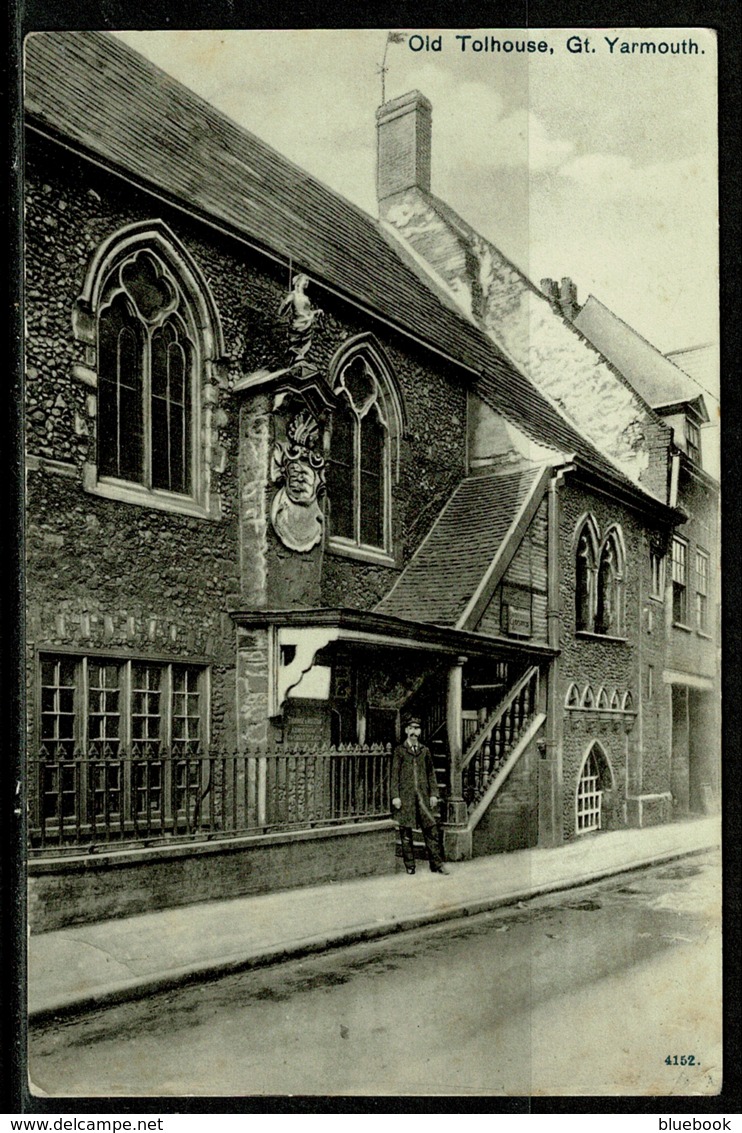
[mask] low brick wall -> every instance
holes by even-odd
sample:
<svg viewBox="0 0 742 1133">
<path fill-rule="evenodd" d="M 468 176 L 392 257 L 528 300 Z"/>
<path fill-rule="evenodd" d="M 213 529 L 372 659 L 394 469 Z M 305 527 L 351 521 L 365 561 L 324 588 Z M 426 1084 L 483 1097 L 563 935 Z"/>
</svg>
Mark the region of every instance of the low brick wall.
<svg viewBox="0 0 742 1133">
<path fill-rule="evenodd" d="M 260 894 L 272 891 L 395 872 L 395 826 L 390 820 L 356 825 L 167 847 L 114 851 L 104 855 L 38 859 L 29 862 L 29 923 L 32 933 L 46 932 L 72 925 L 144 913 L 204 901 Z"/>
</svg>

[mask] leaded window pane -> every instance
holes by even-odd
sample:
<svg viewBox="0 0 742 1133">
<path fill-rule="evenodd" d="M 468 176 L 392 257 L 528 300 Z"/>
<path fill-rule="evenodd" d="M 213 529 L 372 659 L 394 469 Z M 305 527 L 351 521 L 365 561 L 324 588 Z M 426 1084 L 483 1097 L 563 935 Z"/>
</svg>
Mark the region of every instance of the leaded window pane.
<svg viewBox="0 0 742 1133">
<path fill-rule="evenodd" d="M 687 545 L 679 540 L 674 539 L 672 545 L 673 609 L 673 620 L 678 623 L 685 624 L 688 616 L 687 573 Z"/>
<path fill-rule="evenodd" d="M 180 337 L 172 320 L 153 333 L 151 357 L 152 419 L 152 486 L 178 492 L 189 491 L 190 437 L 190 354 Z"/>
<path fill-rule="evenodd" d="M 360 542 L 372 546 L 382 546 L 384 541 L 383 536 L 383 518 L 384 514 L 383 481 L 384 430 L 372 410 L 360 423 Z"/>
<path fill-rule="evenodd" d="M 583 534 L 579 542 L 576 563 L 576 589 L 575 596 L 576 618 L 576 627 L 578 631 L 587 631 L 592 629 L 590 590 L 590 576 L 589 565 L 592 557 L 589 542 L 587 536 Z"/>
<path fill-rule="evenodd" d="M 139 482 L 143 477 L 143 386 L 144 374 L 143 335 L 135 314 L 124 296 L 119 295 L 101 314 L 99 324 L 98 450 L 98 466 L 100 474 Z"/>
<path fill-rule="evenodd" d="M 331 528 L 334 535 L 348 539 L 354 539 L 354 494 L 353 457 L 355 420 L 349 410 L 341 405 L 336 411 L 333 419 L 330 457 L 327 462 L 326 469 L 328 494 L 331 502 Z"/>
<path fill-rule="evenodd" d="M 88 736 L 89 742 L 97 745 L 118 748 L 121 736 L 120 693 L 120 671 L 117 665 L 91 661 L 88 665 Z"/>
<path fill-rule="evenodd" d="M 199 670 L 177 667 L 173 667 L 173 708 L 172 723 L 174 743 L 187 745 L 191 749 L 198 748 L 201 736 L 201 719 Z"/>
<path fill-rule="evenodd" d="M 99 312 L 99 338 L 98 473 L 141 484 L 145 487 L 185 494 L 193 491 L 192 456 L 193 407 L 192 394 L 196 357 L 194 336 L 187 329 L 190 317 L 181 293 L 154 256 L 142 251 L 110 274 L 106 290 L 114 296 Z"/>
<path fill-rule="evenodd" d="M 42 669 L 40 738 L 42 743 L 52 755 L 60 751 L 68 755 L 72 754 L 76 737 L 75 687 L 76 683 L 76 669 L 73 661 L 66 659 L 48 659 L 42 662 Z"/>
<path fill-rule="evenodd" d="M 328 486 L 332 519 L 331 524 L 332 534 L 351 541 L 356 545 L 383 548 L 386 542 L 386 458 L 387 432 L 382 395 L 378 380 L 365 359 L 358 356 L 343 369 L 336 390 L 340 397 L 341 404 L 334 416 L 330 458 L 328 462 Z"/>
<path fill-rule="evenodd" d="M 160 668 L 155 666 L 135 665 L 132 672 L 132 737 L 135 744 L 142 745 L 156 745 L 160 742 L 162 731 L 161 702 L 161 683 L 162 677 Z"/>
</svg>

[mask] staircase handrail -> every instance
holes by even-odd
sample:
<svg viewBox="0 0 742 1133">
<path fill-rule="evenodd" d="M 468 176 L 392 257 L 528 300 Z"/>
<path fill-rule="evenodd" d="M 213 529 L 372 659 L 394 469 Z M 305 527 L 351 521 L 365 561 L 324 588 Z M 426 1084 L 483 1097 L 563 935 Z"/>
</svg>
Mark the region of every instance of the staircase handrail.
<svg viewBox="0 0 742 1133">
<path fill-rule="evenodd" d="M 499 703 L 481 729 L 476 733 L 462 758 L 461 769 L 463 771 L 483 745 L 492 732 L 494 728 L 517 697 L 522 691 L 535 677 L 538 681 L 539 665 L 532 665 Z M 538 700 L 538 689 L 535 700 Z"/>
<path fill-rule="evenodd" d="M 521 733 L 503 765 L 487 784 L 484 793 L 469 810 L 468 821 L 469 830 L 473 830 L 481 820 L 524 752 L 547 720 L 546 712 L 536 712 L 526 729 Z"/>
</svg>

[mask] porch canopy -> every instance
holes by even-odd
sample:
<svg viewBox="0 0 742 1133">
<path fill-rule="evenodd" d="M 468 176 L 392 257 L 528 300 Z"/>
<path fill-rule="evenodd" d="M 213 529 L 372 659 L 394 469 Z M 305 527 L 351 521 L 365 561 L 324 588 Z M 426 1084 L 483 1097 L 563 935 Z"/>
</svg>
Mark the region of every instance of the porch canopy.
<svg viewBox="0 0 742 1133">
<path fill-rule="evenodd" d="M 426 622 L 406 619 L 377 612 L 345 608 L 315 608 L 300 610 L 233 610 L 230 615 L 238 626 L 245 629 L 269 628 L 273 643 L 271 651 L 273 659 L 270 681 L 271 714 L 277 714 L 287 696 L 295 690 L 314 666 L 317 655 L 334 642 L 376 651 L 408 649 L 449 660 L 451 666 L 461 666 L 468 660 L 516 661 L 537 664 L 555 656 L 558 651 L 546 645 L 472 632 Z"/>
</svg>

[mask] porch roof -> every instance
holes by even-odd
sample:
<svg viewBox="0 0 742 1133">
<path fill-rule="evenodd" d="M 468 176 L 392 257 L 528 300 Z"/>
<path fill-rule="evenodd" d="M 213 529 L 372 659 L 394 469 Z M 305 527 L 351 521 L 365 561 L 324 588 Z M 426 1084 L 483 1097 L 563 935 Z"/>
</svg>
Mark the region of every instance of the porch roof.
<svg viewBox="0 0 742 1133">
<path fill-rule="evenodd" d="M 476 656 L 529 656 L 550 658 L 559 652 L 545 645 L 480 634 L 439 625 L 392 616 L 376 611 L 367 611 L 345 608 L 311 608 L 302 610 L 231 610 L 230 615 L 238 626 L 247 628 L 288 627 L 298 630 L 332 630 L 332 639 L 378 646 L 417 648 L 451 655 Z"/>
</svg>

